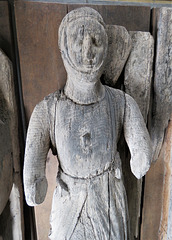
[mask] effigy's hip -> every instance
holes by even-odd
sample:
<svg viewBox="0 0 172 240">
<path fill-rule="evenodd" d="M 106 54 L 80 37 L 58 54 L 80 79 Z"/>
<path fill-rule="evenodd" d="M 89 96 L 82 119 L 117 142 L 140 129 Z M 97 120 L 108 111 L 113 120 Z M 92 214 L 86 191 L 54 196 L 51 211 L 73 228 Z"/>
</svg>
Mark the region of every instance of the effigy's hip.
<svg viewBox="0 0 172 240">
<path fill-rule="evenodd" d="M 60 240 L 69 239 L 73 240 L 78 239 L 81 235 L 83 240 L 89 239 L 104 240 L 127 240 L 128 235 L 127 231 L 128 219 L 128 214 L 125 191 L 122 180 L 117 178 L 115 173 L 115 169 L 111 168 L 96 176 L 93 176 L 89 178 L 78 178 L 70 176 L 60 171 L 57 178 L 58 184 L 54 193 L 51 220 L 51 225 L 52 231 L 50 235 L 50 239 L 56 239 Z M 92 237 L 85 238 L 85 233 L 89 234 L 91 232 L 95 232 Z M 109 233 L 111 237 L 109 239 Z"/>
</svg>

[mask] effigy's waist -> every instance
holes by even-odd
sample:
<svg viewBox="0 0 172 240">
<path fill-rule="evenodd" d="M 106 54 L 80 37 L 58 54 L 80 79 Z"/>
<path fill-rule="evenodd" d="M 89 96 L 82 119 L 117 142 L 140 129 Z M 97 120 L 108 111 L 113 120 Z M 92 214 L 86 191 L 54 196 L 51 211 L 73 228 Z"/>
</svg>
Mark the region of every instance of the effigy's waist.
<svg viewBox="0 0 172 240">
<path fill-rule="evenodd" d="M 88 169 L 88 171 L 83 171 L 82 168 L 80 172 L 79 165 L 77 170 L 76 172 L 76 168 L 73 172 L 72 167 L 70 170 L 69 165 L 67 169 L 65 166 L 59 166 L 59 171 L 57 177 L 57 179 L 61 177 L 61 175 L 65 175 L 67 177 L 77 180 L 85 181 L 86 180 L 92 180 L 97 178 L 98 177 L 102 176 L 107 173 L 114 172 L 116 176 L 116 178 L 118 178 L 120 179 L 122 174 L 121 165 L 121 161 L 120 156 L 118 152 L 117 151 L 114 157 L 113 157 L 111 161 L 105 162 L 107 163 L 103 166 L 97 167 L 98 168 L 92 167 L 90 165 L 90 173 Z"/>
<path fill-rule="evenodd" d="M 121 165 L 118 163 L 117 165 L 117 161 L 111 161 L 106 168 L 104 168 L 101 172 L 99 171 L 98 170 L 96 174 L 89 175 L 85 177 L 79 176 L 74 176 L 70 174 L 63 171 L 64 170 L 60 168 L 57 176 L 57 182 L 64 190 L 65 188 L 67 192 L 71 187 L 73 190 L 73 186 L 76 190 L 79 186 L 79 189 L 87 187 L 88 185 L 93 183 L 96 184 L 96 182 L 103 181 L 105 181 L 102 179 L 106 179 L 108 176 L 109 175 L 119 180 L 121 179 L 122 175 Z"/>
<path fill-rule="evenodd" d="M 121 169 L 117 168 L 116 169 L 113 164 L 100 173 L 96 175 L 94 175 L 87 177 L 80 177 L 72 176 L 66 173 L 60 169 L 57 176 L 57 180 L 58 188 L 60 188 L 63 196 L 67 194 L 67 195 L 74 194 L 80 194 L 82 190 L 84 192 L 89 192 L 91 188 L 92 189 L 96 189 L 99 186 L 103 184 L 108 185 L 109 178 L 120 181 L 121 179 Z"/>
<path fill-rule="evenodd" d="M 59 178 L 64 175 L 67 177 L 77 180 L 82 181 L 94 180 L 94 179 L 103 175 L 109 172 L 111 172 L 115 170 L 115 166 L 114 162 L 112 162 L 108 164 L 108 166 L 101 171 L 99 170 L 97 170 L 95 174 L 88 174 L 88 176 L 79 176 L 81 175 L 77 176 L 71 175 L 70 173 L 66 173 L 63 169 L 59 168 L 59 172 L 58 173 L 57 178 Z"/>
</svg>

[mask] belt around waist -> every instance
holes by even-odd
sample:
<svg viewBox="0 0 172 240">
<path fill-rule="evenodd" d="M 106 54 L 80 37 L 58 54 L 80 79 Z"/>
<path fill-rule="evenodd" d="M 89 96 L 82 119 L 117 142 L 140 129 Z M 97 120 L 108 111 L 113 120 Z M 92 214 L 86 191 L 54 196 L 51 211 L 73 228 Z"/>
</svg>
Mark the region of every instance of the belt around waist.
<svg viewBox="0 0 172 240">
<path fill-rule="evenodd" d="M 121 179 L 121 175 L 122 175 L 121 171 L 121 167 L 120 166 L 116 166 L 115 162 L 113 161 L 114 162 L 110 162 L 108 167 L 102 170 L 104 171 L 100 172 L 99 172 L 95 175 L 91 175 L 91 173 L 88 177 L 72 176 L 72 175 L 67 173 L 62 170 L 64 169 L 59 168 L 59 171 L 57 175 L 57 182 L 61 181 L 59 180 L 64 178 L 66 179 L 69 178 L 70 180 L 72 179 L 76 181 L 76 182 L 79 181 L 86 181 L 93 180 L 100 177 L 101 176 L 103 176 L 105 174 L 114 172 L 115 176 L 117 179 Z"/>
</svg>

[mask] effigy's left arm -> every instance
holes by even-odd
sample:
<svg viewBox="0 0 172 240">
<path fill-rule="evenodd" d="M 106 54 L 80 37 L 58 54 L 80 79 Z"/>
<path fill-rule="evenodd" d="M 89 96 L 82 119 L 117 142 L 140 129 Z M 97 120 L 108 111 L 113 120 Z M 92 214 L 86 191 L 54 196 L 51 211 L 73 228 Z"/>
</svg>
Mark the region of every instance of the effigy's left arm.
<svg viewBox="0 0 172 240">
<path fill-rule="evenodd" d="M 134 99 L 127 94 L 125 94 L 126 100 L 125 110 L 124 121 L 124 135 L 130 151 L 131 156 L 130 163 L 132 173 L 139 179 L 144 176 L 149 169 L 150 167 L 152 156 L 152 149 L 150 137 L 143 118 L 139 108 L 137 104 Z"/>
</svg>

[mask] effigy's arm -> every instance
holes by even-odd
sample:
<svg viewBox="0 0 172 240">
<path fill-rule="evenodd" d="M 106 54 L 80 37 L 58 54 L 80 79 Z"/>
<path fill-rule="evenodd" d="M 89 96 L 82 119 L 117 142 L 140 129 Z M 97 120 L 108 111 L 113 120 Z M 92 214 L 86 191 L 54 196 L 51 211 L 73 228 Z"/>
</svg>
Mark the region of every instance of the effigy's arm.
<svg viewBox="0 0 172 240">
<path fill-rule="evenodd" d="M 124 135 L 130 151 L 131 156 L 130 163 L 132 173 L 139 179 L 144 176 L 149 169 L 151 163 L 152 155 L 152 148 L 150 138 L 143 118 L 139 108 L 137 104 L 134 99 L 127 94 L 126 95 L 126 104 L 125 108 L 124 125 Z"/>
<path fill-rule="evenodd" d="M 47 185 L 48 187 L 47 180 L 45 174 L 45 169 L 47 156 L 50 146 L 49 126 L 48 121 L 48 116 L 46 108 L 46 103 L 47 102 L 43 101 L 37 105 L 34 110 L 31 117 L 29 124 L 27 135 L 25 152 L 24 169 L 24 186 L 26 201 L 30 206 L 34 206 L 43 202 L 45 198 L 47 190 Z"/>
</svg>

